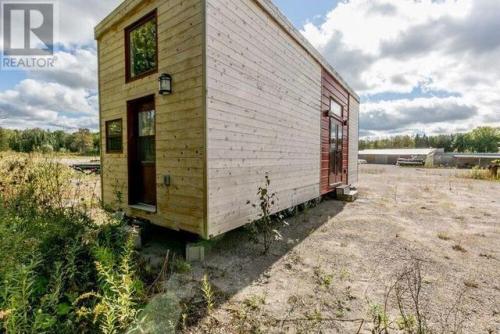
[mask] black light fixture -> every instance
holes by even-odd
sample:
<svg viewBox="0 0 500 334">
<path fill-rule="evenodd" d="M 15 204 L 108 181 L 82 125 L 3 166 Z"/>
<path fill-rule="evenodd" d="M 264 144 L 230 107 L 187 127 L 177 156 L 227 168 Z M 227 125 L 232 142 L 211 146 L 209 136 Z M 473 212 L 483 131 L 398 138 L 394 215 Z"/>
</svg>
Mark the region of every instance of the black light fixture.
<svg viewBox="0 0 500 334">
<path fill-rule="evenodd" d="M 159 94 L 162 95 L 168 95 L 172 94 L 172 79 L 171 75 L 164 73 L 159 77 Z"/>
</svg>

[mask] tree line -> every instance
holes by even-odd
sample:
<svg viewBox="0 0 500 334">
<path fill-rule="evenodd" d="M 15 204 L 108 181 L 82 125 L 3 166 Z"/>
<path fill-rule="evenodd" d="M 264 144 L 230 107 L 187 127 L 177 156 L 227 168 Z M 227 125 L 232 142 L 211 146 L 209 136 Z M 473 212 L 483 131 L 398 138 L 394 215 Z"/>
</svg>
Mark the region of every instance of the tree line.
<svg viewBox="0 0 500 334">
<path fill-rule="evenodd" d="M 452 152 L 463 153 L 467 152 L 484 153 L 495 153 L 499 152 L 500 142 L 500 128 L 488 127 L 479 127 L 467 133 L 460 133 L 431 136 L 417 134 L 413 136 L 407 135 L 401 135 L 388 138 L 360 140 L 359 150 L 372 149 L 386 149 L 409 148 L 444 148 L 446 152 Z"/>
<path fill-rule="evenodd" d="M 89 155 L 99 155 L 100 147 L 99 132 L 92 132 L 88 129 L 80 129 L 72 133 L 68 133 L 64 131 L 51 131 L 37 128 L 33 129 L 19 130 L 15 130 L 0 128 L 0 151 L 4 151 L 11 150 L 17 152 L 23 152 L 27 153 L 38 152 L 44 153 L 59 152 L 64 153 L 68 152 Z"/>
<path fill-rule="evenodd" d="M 96 155 L 100 153 L 100 141 L 98 132 L 92 132 L 88 129 L 81 129 L 72 133 L 39 129 L 13 130 L 0 128 L 0 152 L 9 150 L 28 153 L 35 152 L 51 153 L 49 152 L 74 153 Z M 467 133 L 461 133 L 431 136 L 424 135 L 401 135 L 388 138 L 360 140 L 359 150 L 372 149 L 419 148 L 444 148 L 446 152 L 462 152 L 495 153 L 499 152 L 500 142 L 500 128 L 486 127 L 479 127 Z"/>
</svg>

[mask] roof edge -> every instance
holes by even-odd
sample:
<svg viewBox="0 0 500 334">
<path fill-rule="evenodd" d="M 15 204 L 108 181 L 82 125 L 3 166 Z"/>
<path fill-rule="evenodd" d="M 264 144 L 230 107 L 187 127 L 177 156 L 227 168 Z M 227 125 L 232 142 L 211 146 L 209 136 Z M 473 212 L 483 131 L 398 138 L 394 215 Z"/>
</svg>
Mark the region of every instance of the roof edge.
<svg viewBox="0 0 500 334">
<path fill-rule="evenodd" d="M 348 90 L 349 94 L 355 98 L 359 103 L 360 101 L 359 95 L 354 90 L 329 63 L 320 53 L 302 34 L 279 9 L 271 0 L 253 0 L 261 6 L 282 28 L 286 30 L 289 35 L 294 39 L 328 72 L 340 83 Z"/>
<path fill-rule="evenodd" d="M 300 32 L 278 8 L 271 0 L 252 0 L 255 2 L 264 10 L 299 44 L 328 72 L 341 84 L 347 89 L 350 95 L 360 102 L 359 96 L 352 88 L 323 56 L 319 52 Z M 126 14 L 145 2 L 151 2 L 151 0 L 125 0 L 114 10 L 99 23 L 95 28 L 95 39 L 99 40 L 104 33 L 126 16 Z"/>
<path fill-rule="evenodd" d="M 105 32 L 106 32 L 126 16 L 126 14 L 130 12 L 143 3 L 151 2 L 151 0 L 125 0 L 102 20 L 94 29 L 94 36 L 95 40 L 99 40 Z"/>
</svg>

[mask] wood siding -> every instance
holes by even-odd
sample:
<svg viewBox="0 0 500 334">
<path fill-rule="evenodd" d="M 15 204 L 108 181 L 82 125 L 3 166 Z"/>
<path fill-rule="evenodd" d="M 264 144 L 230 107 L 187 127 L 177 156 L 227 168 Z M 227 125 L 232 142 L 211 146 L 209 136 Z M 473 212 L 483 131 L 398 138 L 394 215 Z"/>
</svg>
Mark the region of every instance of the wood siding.
<svg viewBox="0 0 500 334">
<path fill-rule="evenodd" d="M 116 209 L 121 205 L 130 215 L 147 219 L 158 225 L 176 229 L 180 229 L 205 236 L 205 212 L 206 208 L 205 181 L 205 106 L 203 49 L 204 45 L 204 2 L 200 0 L 162 0 L 134 1 L 125 2 L 111 15 L 100 24 L 96 30 L 99 48 L 100 114 L 101 133 L 104 133 L 105 121 L 121 118 L 127 125 L 127 101 L 149 95 L 155 94 L 156 113 L 156 148 L 157 214 L 150 214 L 128 208 L 128 183 L 127 152 L 116 154 L 102 153 L 103 175 L 103 197 L 104 203 Z M 158 72 L 130 83 L 126 83 L 124 32 L 125 28 L 156 8 L 158 12 Z M 158 76 L 164 72 L 172 75 L 174 94 L 170 96 L 158 96 Z M 167 175 L 171 175 L 171 187 L 163 186 L 163 178 Z M 123 128 L 123 148 L 127 147 L 127 127 Z M 102 152 L 107 152 L 104 135 L 101 139 Z M 116 199 L 122 197 L 122 204 Z"/>
<path fill-rule="evenodd" d="M 359 140 L 359 102 L 352 96 L 350 96 L 349 111 L 349 161 L 348 163 L 349 167 L 348 171 L 349 179 L 349 184 L 356 185 L 358 182 L 358 162 Z"/>
<path fill-rule="evenodd" d="M 343 107 L 343 119 L 349 119 L 349 94 L 347 90 L 337 82 L 331 74 L 324 70 L 322 72 L 321 127 L 321 174 L 320 183 L 321 195 L 326 194 L 334 190 L 336 188 L 330 186 L 329 180 L 330 160 L 330 117 L 328 113 L 330 109 L 330 102 L 332 98 Z M 348 126 L 343 126 L 343 147 L 342 151 L 343 156 L 342 169 L 346 171 L 342 176 L 342 183 L 346 184 L 349 182 L 347 173 L 349 156 L 349 135 Z"/>
<path fill-rule="evenodd" d="M 278 201 L 274 211 L 288 208 L 319 196 L 320 152 L 321 67 L 307 51 L 298 43 L 269 15 L 253 0 L 207 0 L 207 136 L 208 210 L 208 235 L 216 235 L 243 225 L 256 218 L 259 210 L 246 203 L 257 203 L 257 188 L 263 184 L 267 172 L 271 181 L 270 191 L 278 193 Z"/>
</svg>

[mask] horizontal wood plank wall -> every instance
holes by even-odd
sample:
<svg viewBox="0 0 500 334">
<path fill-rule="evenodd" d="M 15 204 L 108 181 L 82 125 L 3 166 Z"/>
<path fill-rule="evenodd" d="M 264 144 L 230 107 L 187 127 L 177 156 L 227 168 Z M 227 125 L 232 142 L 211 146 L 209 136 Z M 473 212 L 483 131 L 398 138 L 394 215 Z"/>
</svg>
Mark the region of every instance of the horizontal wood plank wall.
<svg viewBox="0 0 500 334">
<path fill-rule="evenodd" d="M 264 10 L 252 0 L 207 0 L 207 121 L 208 141 L 207 145 L 208 181 L 208 234 L 214 236 L 248 223 L 256 218 L 259 210 L 246 203 L 257 203 L 257 189 L 265 182 L 265 174 L 269 173 L 271 182 L 270 191 L 278 193 L 278 200 L 274 212 L 319 197 L 321 69 L 320 65 L 271 18 Z"/>
<path fill-rule="evenodd" d="M 334 190 L 329 183 L 330 157 L 330 119 L 327 112 L 330 110 L 330 101 L 332 98 L 343 106 L 344 110 L 344 120 L 349 118 L 349 92 L 339 84 L 328 71 L 322 70 L 322 94 L 321 113 L 322 117 L 321 126 L 321 192 L 322 196 Z M 347 183 L 348 174 L 347 174 L 349 155 L 349 136 L 348 127 L 344 125 L 343 142 L 343 169 L 347 173 L 343 173 L 342 182 Z"/>
<path fill-rule="evenodd" d="M 358 182 L 358 166 L 359 136 L 359 102 L 352 96 L 350 96 L 349 111 L 349 164 L 349 183 L 355 186 Z"/>
<path fill-rule="evenodd" d="M 203 76 L 203 36 L 204 25 L 202 0 L 152 0 L 143 2 L 131 12 L 120 12 L 123 18 L 100 36 L 99 45 L 100 113 L 100 132 L 104 133 L 106 121 L 121 118 L 127 125 L 127 101 L 156 93 L 155 99 L 157 115 L 156 123 L 157 189 L 157 214 L 149 214 L 128 208 L 128 196 L 127 129 L 124 125 L 123 138 L 123 154 L 103 154 L 103 199 L 106 204 L 116 208 L 120 206 L 133 216 L 147 219 L 158 225 L 192 232 L 204 236 L 205 188 L 205 127 Z M 158 11 L 158 46 L 159 72 L 127 84 L 125 78 L 124 29 L 133 23 L 156 7 Z M 169 96 L 158 96 L 158 78 L 161 73 L 170 73 L 173 77 L 173 94 Z M 169 188 L 163 185 L 164 175 L 170 175 L 172 184 Z M 104 153 L 106 142 L 103 135 L 101 146 Z M 124 203 L 119 204 L 117 199 L 119 192 Z"/>
</svg>

